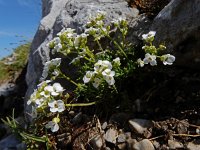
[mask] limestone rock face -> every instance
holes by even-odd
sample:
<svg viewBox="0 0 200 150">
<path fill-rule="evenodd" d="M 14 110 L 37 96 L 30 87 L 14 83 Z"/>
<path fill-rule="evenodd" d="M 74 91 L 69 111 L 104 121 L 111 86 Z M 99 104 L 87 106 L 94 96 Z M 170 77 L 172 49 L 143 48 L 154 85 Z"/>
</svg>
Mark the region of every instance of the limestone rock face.
<svg viewBox="0 0 200 150">
<path fill-rule="evenodd" d="M 43 65 L 45 62 L 49 60 L 49 50 L 46 46 L 47 43 L 54 38 L 59 31 L 64 27 L 76 29 L 77 32 L 82 32 L 84 28 L 83 24 L 87 22 L 90 15 L 93 15 L 99 11 L 105 11 L 107 14 L 107 24 L 112 19 L 116 19 L 120 17 L 125 17 L 134 22 L 136 21 L 139 13 L 137 9 L 128 7 L 127 1 L 123 0 L 43 0 L 42 14 L 42 18 L 37 32 L 32 43 L 31 50 L 29 58 L 29 62 L 27 71 L 26 80 L 28 88 L 26 95 L 26 100 L 29 98 L 37 84 L 42 73 Z M 27 106 L 25 101 L 25 111 L 30 113 L 30 108 Z M 138 26 L 139 24 L 134 23 L 134 26 Z"/>
<path fill-rule="evenodd" d="M 186 65 L 197 68 L 198 65 L 199 67 L 200 59 L 200 50 L 199 52 L 200 46 L 200 21 L 199 17 L 200 13 L 200 1 L 198 0 L 189 1 L 187 0 L 172 0 L 155 18 L 152 24 L 151 29 L 151 30 L 155 30 L 157 32 L 156 37 L 156 42 L 164 42 L 168 48 L 169 51 L 174 51 L 177 57 L 176 63 L 180 64 L 185 66 Z"/>
</svg>

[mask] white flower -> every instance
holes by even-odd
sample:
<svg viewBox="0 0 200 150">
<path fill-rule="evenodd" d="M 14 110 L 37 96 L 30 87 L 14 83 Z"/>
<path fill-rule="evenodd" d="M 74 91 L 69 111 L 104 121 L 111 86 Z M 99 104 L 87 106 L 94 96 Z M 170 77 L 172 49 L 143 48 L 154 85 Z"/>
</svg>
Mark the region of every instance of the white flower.
<svg viewBox="0 0 200 150">
<path fill-rule="evenodd" d="M 29 100 L 27 101 L 27 105 L 29 105 L 33 102 L 35 102 L 35 98 L 37 93 L 37 90 L 34 90 L 34 91 L 31 95 Z"/>
<path fill-rule="evenodd" d="M 123 21 L 127 21 L 125 20 L 127 19 L 120 17 L 118 19 L 114 19 L 110 22 L 117 26 L 118 25 Z"/>
<path fill-rule="evenodd" d="M 151 66 L 153 66 L 157 65 L 156 58 L 156 56 L 154 55 L 150 55 L 148 52 L 146 55 L 145 53 L 145 58 L 143 60 L 144 64 L 146 64 L 150 63 Z"/>
<path fill-rule="evenodd" d="M 53 86 L 54 91 L 58 93 L 62 93 L 64 90 L 60 83 L 54 83 Z"/>
<path fill-rule="evenodd" d="M 46 85 L 52 81 L 50 80 L 46 80 L 44 81 L 43 81 L 39 84 L 36 86 L 39 88 L 45 85 Z"/>
<path fill-rule="evenodd" d="M 49 98 L 50 96 L 50 92 L 46 91 L 42 91 L 41 93 L 40 91 L 40 95 L 46 98 Z"/>
<path fill-rule="evenodd" d="M 59 36 L 65 33 L 72 33 L 76 30 L 75 29 L 69 28 L 63 28 L 57 35 Z"/>
<path fill-rule="evenodd" d="M 109 85 L 114 85 L 115 83 L 114 77 L 112 76 L 104 76 L 104 78 Z"/>
<path fill-rule="evenodd" d="M 56 52 L 60 52 L 60 51 L 62 48 L 62 44 L 61 43 L 57 43 L 59 44 L 55 45 L 51 52 L 53 53 L 51 54 L 55 54 Z"/>
<path fill-rule="evenodd" d="M 59 76 L 60 72 L 56 69 L 52 72 L 52 75 L 56 76 L 55 77 Z"/>
<path fill-rule="evenodd" d="M 102 73 L 103 76 L 112 76 L 113 77 L 115 75 L 115 71 L 111 71 L 110 69 L 105 69 Z"/>
<path fill-rule="evenodd" d="M 137 61 L 139 67 L 143 67 L 144 65 L 144 61 L 140 60 L 142 59 L 140 57 Z"/>
<path fill-rule="evenodd" d="M 85 76 L 83 78 L 84 83 L 88 83 L 94 75 L 94 72 L 92 71 L 87 71 Z"/>
<path fill-rule="evenodd" d="M 99 29 L 98 29 L 91 27 L 86 29 L 85 28 L 85 33 L 88 34 L 94 35 L 95 34 L 99 32 Z"/>
<path fill-rule="evenodd" d="M 44 91 L 43 91 L 39 94 L 42 95 L 46 97 L 47 97 L 51 96 L 48 94 L 51 94 L 53 96 L 57 96 L 64 91 L 63 87 L 59 84 L 61 83 L 54 83 L 53 86 L 49 85 L 44 88 Z"/>
<path fill-rule="evenodd" d="M 156 32 L 154 31 L 150 31 L 149 33 L 145 34 L 142 35 L 143 40 L 147 40 L 155 36 Z"/>
<path fill-rule="evenodd" d="M 162 61 L 163 59 L 163 64 L 166 65 L 172 65 L 175 60 L 175 56 L 168 54 L 164 55 L 162 55 L 161 58 Z"/>
<path fill-rule="evenodd" d="M 74 45 L 75 47 L 79 47 L 81 40 L 81 36 L 79 35 L 77 35 L 74 40 Z"/>
<path fill-rule="evenodd" d="M 61 41 L 59 37 L 54 38 L 53 40 L 56 45 L 60 43 Z"/>
<path fill-rule="evenodd" d="M 96 24 L 100 26 L 103 25 L 103 21 L 101 20 L 99 21 L 97 21 Z"/>
<path fill-rule="evenodd" d="M 89 36 L 88 34 L 82 33 L 80 36 L 83 38 L 85 38 Z"/>
<path fill-rule="evenodd" d="M 100 60 L 99 59 L 97 63 L 95 63 L 94 68 L 94 69 L 96 73 L 100 73 L 105 69 L 110 69 L 111 70 L 112 69 L 112 65 L 109 61 L 105 60 L 104 61 Z"/>
<path fill-rule="evenodd" d="M 48 106 L 50 107 L 50 111 L 53 112 L 63 112 L 65 109 L 65 105 L 63 101 L 61 100 L 50 100 L 52 101 L 48 102 Z"/>
<path fill-rule="evenodd" d="M 35 105 L 36 103 L 38 109 L 40 107 L 44 104 L 42 103 L 46 100 L 44 98 L 40 98 L 35 100 Z"/>
<path fill-rule="evenodd" d="M 71 32 L 67 33 L 67 35 L 65 35 L 69 38 L 73 38 L 76 37 L 77 34 L 75 33 L 69 33 Z"/>
<path fill-rule="evenodd" d="M 53 118 L 53 120 L 48 122 L 49 123 L 45 125 L 46 128 L 50 128 L 52 132 L 57 132 L 59 129 L 59 125 L 57 124 L 61 121 L 60 120 L 59 118 Z"/>
<path fill-rule="evenodd" d="M 120 66 L 121 65 L 120 60 L 120 58 L 118 57 L 114 59 L 113 60 L 114 64 L 118 66 Z"/>
<path fill-rule="evenodd" d="M 56 68 L 56 67 L 60 66 L 61 62 L 61 58 L 57 58 L 53 59 L 49 61 L 46 62 L 43 69 L 42 78 L 39 80 L 43 80 L 47 78 L 49 70 L 52 69 Z"/>
<path fill-rule="evenodd" d="M 97 78 L 95 78 L 93 84 L 94 87 L 97 88 L 98 88 L 101 82 L 101 79 Z"/>
</svg>

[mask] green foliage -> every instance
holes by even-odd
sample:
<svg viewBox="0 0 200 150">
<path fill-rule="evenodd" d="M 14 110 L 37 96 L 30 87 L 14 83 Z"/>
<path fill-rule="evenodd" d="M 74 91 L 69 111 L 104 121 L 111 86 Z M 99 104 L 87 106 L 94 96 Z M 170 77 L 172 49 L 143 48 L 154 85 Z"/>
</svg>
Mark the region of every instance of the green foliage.
<svg viewBox="0 0 200 150">
<path fill-rule="evenodd" d="M 9 55 L 11 56 L 6 57 L 1 60 L 0 61 L 0 83 L 13 79 L 13 75 L 14 76 L 16 72 L 20 72 L 25 66 L 27 62 L 28 58 L 29 51 L 30 49 L 30 44 L 32 43 L 28 43 L 21 45 L 14 50 L 13 54 Z"/>
</svg>

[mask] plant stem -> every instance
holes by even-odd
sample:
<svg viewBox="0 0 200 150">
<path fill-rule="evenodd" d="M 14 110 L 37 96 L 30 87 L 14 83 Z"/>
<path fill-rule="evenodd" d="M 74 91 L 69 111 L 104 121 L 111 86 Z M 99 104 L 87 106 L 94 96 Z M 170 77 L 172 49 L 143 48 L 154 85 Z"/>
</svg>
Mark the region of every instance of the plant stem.
<svg viewBox="0 0 200 150">
<path fill-rule="evenodd" d="M 96 40 L 97 43 L 99 47 L 102 52 L 104 51 L 99 41 L 100 40 Z"/>
<path fill-rule="evenodd" d="M 73 107 L 82 106 L 80 107 L 84 106 L 88 106 L 96 104 L 96 102 L 91 102 L 89 103 L 81 103 L 69 104 L 65 104 L 65 106 L 69 107 Z"/>
<path fill-rule="evenodd" d="M 115 45 L 123 54 L 126 58 L 128 58 L 126 54 L 119 44 L 108 35 L 107 36 Z"/>
<path fill-rule="evenodd" d="M 64 74 L 60 71 L 61 76 L 68 80 L 70 82 L 78 87 L 80 86 L 69 77 Z"/>
<path fill-rule="evenodd" d="M 118 91 L 115 85 L 113 85 L 115 91 L 118 95 Z"/>
</svg>

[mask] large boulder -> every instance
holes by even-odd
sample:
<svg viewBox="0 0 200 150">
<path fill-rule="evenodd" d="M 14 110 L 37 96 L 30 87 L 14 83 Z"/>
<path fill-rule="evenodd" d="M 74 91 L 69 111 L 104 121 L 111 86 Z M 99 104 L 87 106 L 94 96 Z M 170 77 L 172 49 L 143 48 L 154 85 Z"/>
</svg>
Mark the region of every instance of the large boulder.
<svg viewBox="0 0 200 150">
<path fill-rule="evenodd" d="M 183 66 L 189 66 L 198 69 L 198 67 L 200 63 L 200 50 L 199 52 L 200 46 L 200 21 L 199 17 L 200 13 L 200 1 L 198 0 L 194 0 L 190 1 L 186 0 L 172 0 L 155 18 L 152 24 L 151 29 L 151 30 L 155 30 L 157 32 L 156 39 L 155 39 L 157 43 L 164 42 L 168 48 L 168 50 L 172 52 L 173 51 L 177 57 L 176 63 Z"/>
<path fill-rule="evenodd" d="M 145 17 L 138 17 L 139 11 L 135 8 L 130 8 L 125 0 L 91 0 L 43 0 L 42 16 L 43 17 L 41 21 L 37 32 L 32 43 L 27 72 L 26 79 L 27 84 L 28 88 L 25 99 L 27 100 L 30 96 L 37 84 L 42 73 L 44 63 L 49 60 L 49 48 L 47 48 L 46 44 L 55 37 L 58 32 L 64 27 L 76 29 L 77 32 L 82 32 L 84 28 L 84 24 L 87 22 L 90 15 L 93 15 L 99 11 L 105 11 L 107 14 L 107 24 L 112 19 L 116 19 L 120 17 L 124 17 L 128 18 L 130 22 L 132 22 L 133 26 L 137 26 L 139 28 L 140 23 L 134 23 L 138 20 L 145 20 Z M 30 114 L 31 108 L 28 106 L 26 106 L 26 100 L 25 102 L 25 108 L 26 114 Z M 146 27 L 147 22 L 143 21 Z M 142 31 L 141 26 L 140 27 L 140 31 Z"/>
</svg>

